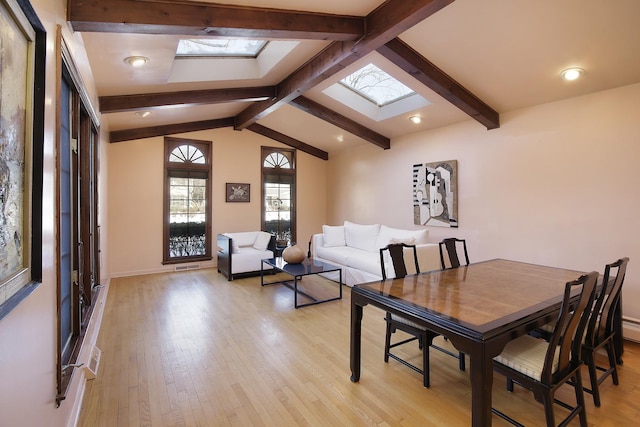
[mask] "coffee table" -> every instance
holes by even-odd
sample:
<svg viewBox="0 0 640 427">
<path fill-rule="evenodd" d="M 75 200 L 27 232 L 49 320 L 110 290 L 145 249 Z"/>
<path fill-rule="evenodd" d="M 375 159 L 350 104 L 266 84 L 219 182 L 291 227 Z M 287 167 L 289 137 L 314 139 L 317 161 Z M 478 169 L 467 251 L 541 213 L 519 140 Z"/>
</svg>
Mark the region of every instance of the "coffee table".
<svg viewBox="0 0 640 427">
<path fill-rule="evenodd" d="M 307 306 L 342 299 L 342 271 L 341 267 L 324 262 L 307 258 L 303 262 L 295 264 L 288 263 L 281 257 L 262 259 L 261 266 L 261 286 L 276 284 L 282 284 L 294 290 L 294 305 L 296 309 Z M 339 296 L 323 299 L 319 299 L 298 288 L 298 282 L 302 280 L 303 276 L 315 275 L 323 273 L 333 272 L 339 271 Z M 293 277 L 293 285 L 291 279 L 276 281 L 268 283 L 264 282 L 265 265 L 270 266 L 278 272 L 285 273 Z M 298 304 L 298 294 L 302 295 L 313 302 Z"/>
</svg>

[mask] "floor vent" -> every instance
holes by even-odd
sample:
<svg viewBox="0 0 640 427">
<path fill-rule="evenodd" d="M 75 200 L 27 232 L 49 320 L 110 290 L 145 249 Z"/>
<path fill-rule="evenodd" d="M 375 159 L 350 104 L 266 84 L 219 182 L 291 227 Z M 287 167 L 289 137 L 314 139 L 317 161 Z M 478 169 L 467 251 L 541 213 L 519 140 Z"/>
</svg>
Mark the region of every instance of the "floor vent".
<svg viewBox="0 0 640 427">
<path fill-rule="evenodd" d="M 86 367 L 85 371 L 85 375 L 88 380 L 92 380 L 96 377 L 98 370 L 99 362 L 100 364 L 101 350 L 96 346 L 94 346 L 90 359 L 85 366 Z"/>
<path fill-rule="evenodd" d="M 640 343 L 640 320 L 632 318 L 625 317 L 623 320 L 623 335 L 624 339 L 626 339 Z"/>
<path fill-rule="evenodd" d="M 180 271 L 193 270 L 200 269 L 200 264 L 188 264 L 190 265 L 177 266 L 175 267 L 175 271 Z"/>
</svg>

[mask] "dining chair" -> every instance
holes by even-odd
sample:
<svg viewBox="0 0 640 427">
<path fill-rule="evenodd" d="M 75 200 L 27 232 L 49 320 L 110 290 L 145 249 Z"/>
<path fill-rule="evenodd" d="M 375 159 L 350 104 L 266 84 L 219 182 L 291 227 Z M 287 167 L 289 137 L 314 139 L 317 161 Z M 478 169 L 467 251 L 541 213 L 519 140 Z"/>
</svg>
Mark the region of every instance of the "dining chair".
<svg viewBox="0 0 640 427">
<path fill-rule="evenodd" d="M 582 349 L 584 362 L 588 367 L 591 389 L 584 389 L 592 395 L 595 406 L 599 408 L 601 404 L 599 386 L 610 375 L 614 385 L 619 385 L 617 370 L 617 359 L 615 351 L 614 338 L 615 334 L 614 321 L 615 312 L 620 300 L 621 291 L 629 258 L 625 257 L 606 265 L 603 277 L 603 285 L 595 300 L 586 330 Z M 599 366 L 596 362 L 596 353 L 603 348 L 607 353 L 608 367 Z M 612 274 L 616 275 L 611 281 Z"/>
<path fill-rule="evenodd" d="M 458 254 L 459 249 L 463 249 L 465 265 L 469 265 L 469 258 L 465 239 L 451 238 L 444 238 L 439 244 L 439 248 L 441 264 L 442 269 L 457 268 L 462 265 Z"/>
<path fill-rule="evenodd" d="M 429 357 L 429 347 L 432 346 L 433 339 L 439 335 L 439 334 L 429 330 L 423 326 L 415 323 L 402 316 L 387 312 L 385 317 L 386 325 L 385 346 L 384 362 L 388 363 L 390 357 L 395 360 L 423 375 L 423 385 L 428 388 L 430 386 Z M 409 247 L 412 251 L 416 274 L 420 273 L 417 252 L 415 245 L 410 245 L 402 243 L 392 243 L 380 249 L 380 259 L 383 280 L 387 280 L 387 273 L 385 265 L 385 252 L 388 252 L 391 259 L 395 274 L 395 278 L 404 278 L 407 274 L 407 268 L 404 256 L 404 249 Z M 418 341 L 418 345 L 422 352 L 422 369 L 397 355 L 391 352 L 392 349 L 414 341 Z M 392 343 L 392 336 L 398 329 L 410 335 L 412 337 Z M 464 365 L 459 369 L 464 370 Z"/>
<path fill-rule="evenodd" d="M 428 331 L 423 327 L 401 316 L 387 312 L 385 316 L 386 328 L 384 355 L 384 360 L 387 364 L 390 357 L 406 366 L 423 375 L 423 383 L 424 387 L 429 387 L 430 383 L 429 372 L 429 359 L 428 342 L 429 338 Z M 416 273 L 419 273 L 419 267 L 415 245 L 410 245 L 403 243 L 394 243 L 380 249 L 380 260 L 382 276 L 383 281 L 387 279 L 387 274 L 385 264 L 385 252 L 388 252 L 392 262 L 396 278 L 404 278 L 407 274 L 406 264 L 404 260 L 404 248 L 411 248 L 414 255 Z M 423 367 L 422 369 L 396 355 L 391 353 L 391 349 L 414 341 L 418 341 L 419 348 L 422 350 L 423 360 Z M 392 336 L 397 330 L 401 330 L 412 336 L 409 338 L 393 343 L 391 341 Z"/>
<path fill-rule="evenodd" d="M 507 343 L 502 353 L 493 359 L 493 370 L 507 376 L 507 389 L 513 392 L 513 384 L 516 383 L 532 391 L 536 400 L 544 404 L 546 426 L 555 426 L 554 402 L 571 411 L 559 425 L 566 425 L 578 415 L 581 426 L 587 426 L 587 421 L 583 386 L 580 368 L 583 364 L 581 354 L 582 338 L 590 316 L 590 308 L 593 303 L 598 273 L 594 271 L 566 284 L 558 319 L 549 341 L 529 335 L 523 335 Z M 576 405 L 572 406 L 555 398 L 555 392 L 566 383 L 574 387 Z M 514 425 L 521 425 L 517 421 L 493 407 L 492 412 Z"/>
<path fill-rule="evenodd" d="M 465 264 L 463 265 L 469 265 L 469 258 L 466 245 L 466 240 L 454 238 L 444 238 L 439 244 L 439 250 L 442 270 L 456 268 L 462 266 L 458 253 L 459 248 L 463 251 Z M 437 345 L 432 344 L 432 347 L 459 360 L 459 369 L 464 371 L 466 369 L 465 356 L 463 352 L 456 353 Z"/>
</svg>

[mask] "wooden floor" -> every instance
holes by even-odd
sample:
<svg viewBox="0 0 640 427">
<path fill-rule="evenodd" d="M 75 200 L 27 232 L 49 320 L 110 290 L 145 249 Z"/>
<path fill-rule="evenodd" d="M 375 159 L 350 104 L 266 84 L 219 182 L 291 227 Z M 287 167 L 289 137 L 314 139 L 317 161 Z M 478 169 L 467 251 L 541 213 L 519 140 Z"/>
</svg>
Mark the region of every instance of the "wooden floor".
<svg viewBox="0 0 640 427">
<path fill-rule="evenodd" d="M 344 299 L 294 310 L 292 291 L 282 285 L 260 286 L 260 277 L 229 282 L 214 269 L 113 279 L 110 285 L 98 345 L 102 352 L 97 378 L 88 382 L 80 417 L 79 426 L 452 426 L 470 426 L 470 390 L 467 372 L 458 371 L 456 360 L 435 350 L 431 350 L 431 388 L 423 388 L 420 375 L 392 360 L 386 365 L 383 360 L 384 323 L 382 310 L 366 306 L 363 319 L 362 374 L 359 384 L 350 382 L 349 355 L 350 288 L 344 287 Z M 640 424 L 640 344 L 627 343 L 624 356 L 625 364 L 619 368 L 620 386 L 613 386 L 609 378 L 602 387 L 602 407 L 596 408 L 587 394 L 589 426 L 631 426 Z M 530 426 L 543 425 L 543 410 L 530 393 L 520 388 L 512 393 L 505 392 L 505 378 L 496 374 L 492 404 Z M 408 356 L 420 363 L 420 352 L 416 345 L 408 349 Z M 494 415 L 493 426 L 505 426 L 505 422 Z M 302 281 L 310 284 L 311 276 Z"/>
</svg>

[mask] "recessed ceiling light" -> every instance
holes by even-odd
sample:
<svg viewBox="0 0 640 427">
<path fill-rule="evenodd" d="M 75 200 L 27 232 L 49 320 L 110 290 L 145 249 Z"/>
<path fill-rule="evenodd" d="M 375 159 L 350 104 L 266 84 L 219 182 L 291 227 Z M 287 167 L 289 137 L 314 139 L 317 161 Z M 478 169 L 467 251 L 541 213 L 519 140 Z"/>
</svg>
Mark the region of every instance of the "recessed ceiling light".
<svg viewBox="0 0 640 427">
<path fill-rule="evenodd" d="M 151 111 L 139 111 L 135 113 L 137 117 L 145 118 L 151 115 L 152 114 Z"/>
<path fill-rule="evenodd" d="M 339 142 L 343 142 L 344 140 L 344 136 L 341 134 L 336 136 L 336 140 Z"/>
<path fill-rule="evenodd" d="M 124 59 L 124 62 L 134 67 L 140 67 L 148 63 L 149 62 L 149 58 L 142 56 L 131 56 Z"/>
<path fill-rule="evenodd" d="M 414 115 L 409 118 L 412 122 L 412 123 L 417 124 L 421 123 L 422 119 L 421 116 L 417 115 Z"/>
<path fill-rule="evenodd" d="M 580 68 L 572 67 L 574 68 L 569 68 L 561 72 L 561 76 L 564 80 L 571 81 L 578 79 L 584 72 L 584 70 Z"/>
</svg>

